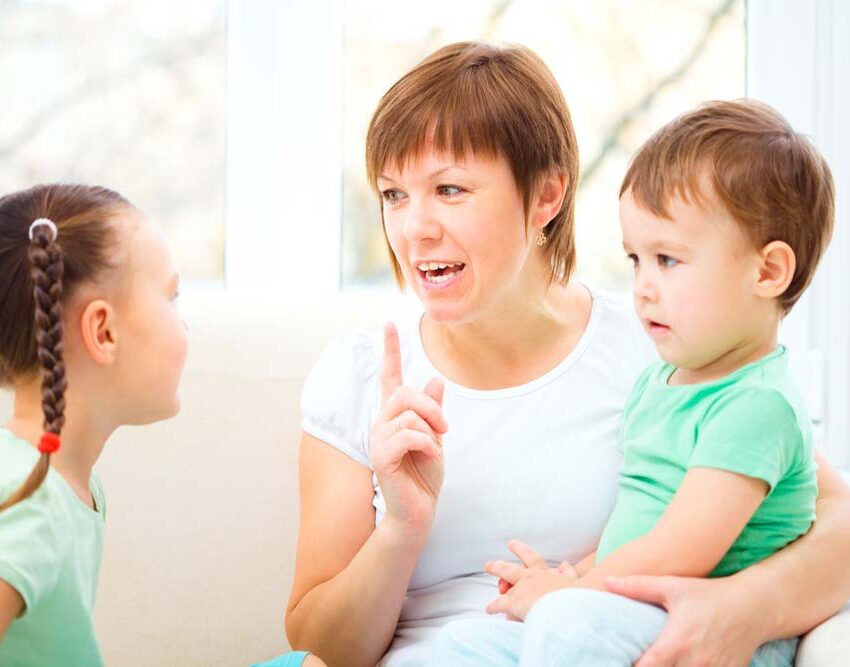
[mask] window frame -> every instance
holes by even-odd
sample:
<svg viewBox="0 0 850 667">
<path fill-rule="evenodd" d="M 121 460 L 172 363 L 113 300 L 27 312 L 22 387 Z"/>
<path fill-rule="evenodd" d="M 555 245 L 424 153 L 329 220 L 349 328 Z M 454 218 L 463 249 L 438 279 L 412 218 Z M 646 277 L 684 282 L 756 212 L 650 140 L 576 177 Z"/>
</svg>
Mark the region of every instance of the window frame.
<svg viewBox="0 0 850 667">
<path fill-rule="evenodd" d="M 796 130 L 809 135 L 830 163 L 836 186 L 836 226 L 832 241 L 811 285 L 781 326 L 780 339 L 791 351 L 792 367 L 801 384 L 816 430 L 816 445 L 825 452 L 832 462 L 845 469 L 850 467 L 850 425 L 847 406 L 850 401 L 850 236 L 847 201 L 850 196 L 850 132 L 842 120 L 850 116 L 850 96 L 842 83 L 850 79 L 850 42 L 842 37 L 850 28 L 850 6 L 838 0 L 817 0 L 802 4 L 792 0 L 749 0 L 747 6 L 747 94 L 774 106 L 787 117 Z"/>
<path fill-rule="evenodd" d="M 225 286 L 229 293 L 279 292 L 282 301 L 338 299 L 342 288 L 342 84 L 343 0 L 317 0 L 311 3 L 280 3 L 273 0 L 259 0 L 249 3 L 227 3 L 227 97 Z M 850 467 L 850 279 L 850 235 L 847 202 L 850 195 L 850 131 L 839 119 L 850 117 L 850 96 L 842 82 L 850 79 L 850 41 L 842 39 L 841 29 L 850 29 L 850 6 L 838 0 L 815 0 L 807 4 L 789 0 L 748 0 L 746 9 L 747 33 L 746 93 L 778 108 L 798 130 L 810 135 L 831 164 L 836 182 L 837 222 L 832 243 L 810 288 L 783 324 L 779 338 L 792 350 L 792 366 L 802 385 L 816 427 L 817 443 L 838 466 Z M 366 291 L 388 291 L 395 288 L 372 288 Z"/>
</svg>

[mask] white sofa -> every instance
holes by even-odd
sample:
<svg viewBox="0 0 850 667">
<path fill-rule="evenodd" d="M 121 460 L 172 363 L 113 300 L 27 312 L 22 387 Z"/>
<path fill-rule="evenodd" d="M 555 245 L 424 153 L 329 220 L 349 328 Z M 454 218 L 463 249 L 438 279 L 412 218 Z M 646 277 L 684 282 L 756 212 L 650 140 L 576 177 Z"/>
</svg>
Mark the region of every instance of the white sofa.
<svg viewBox="0 0 850 667">
<path fill-rule="evenodd" d="M 292 576 L 297 525 L 297 448 L 299 432 L 299 397 L 302 381 L 324 344 L 340 331 L 357 326 L 375 326 L 402 304 L 398 297 L 358 295 L 327 302 L 283 307 L 263 298 L 237 298 L 214 292 L 189 294 L 182 307 L 190 330 L 191 350 L 183 382 L 183 410 L 178 418 L 156 426 L 120 429 L 106 448 L 98 466 L 108 497 L 105 554 L 95 613 L 97 628 L 107 665 L 125 667 L 237 667 L 272 657 L 287 648 L 283 630 L 283 615 Z M 820 626 L 802 642 L 798 664 L 808 667 L 843 664 L 850 654 L 850 610 Z M 5 420 L 10 410 L 9 395 L 0 395 L 0 419 Z"/>
</svg>

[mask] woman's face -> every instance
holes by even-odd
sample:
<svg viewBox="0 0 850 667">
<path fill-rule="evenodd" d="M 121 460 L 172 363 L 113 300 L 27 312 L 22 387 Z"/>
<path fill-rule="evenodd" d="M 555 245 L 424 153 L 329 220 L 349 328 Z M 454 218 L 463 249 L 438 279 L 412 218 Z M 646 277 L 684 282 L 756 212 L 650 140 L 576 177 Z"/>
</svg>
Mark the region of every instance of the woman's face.
<svg viewBox="0 0 850 667">
<path fill-rule="evenodd" d="M 509 305 L 519 298 L 536 282 L 546 280 L 542 252 L 534 252 L 536 229 L 528 231 L 522 197 L 518 190 L 509 165 L 504 158 L 484 158 L 468 154 L 463 160 L 429 149 L 399 165 L 387 164 L 376 181 L 383 203 L 383 214 L 387 237 L 407 283 L 415 290 L 430 317 L 437 321 L 457 323 L 468 322 L 483 314 Z"/>
</svg>

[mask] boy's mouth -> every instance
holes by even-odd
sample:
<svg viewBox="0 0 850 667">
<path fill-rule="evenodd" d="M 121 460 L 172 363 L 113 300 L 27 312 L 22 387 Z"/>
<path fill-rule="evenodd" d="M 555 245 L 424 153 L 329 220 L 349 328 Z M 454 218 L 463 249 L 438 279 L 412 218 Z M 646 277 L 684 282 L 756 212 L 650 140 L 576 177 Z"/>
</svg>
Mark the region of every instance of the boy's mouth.
<svg viewBox="0 0 850 667">
<path fill-rule="evenodd" d="M 659 322 L 652 320 L 647 320 L 647 328 L 650 334 L 662 334 L 670 331 L 670 327 Z"/>
<path fill-rule="evenodd" d="M 420 274 L 426 281 L 436 284 L 447 282 L 461 273 L 465 269 L 465 264 L 461 262 L 419 262 L 416 267 Z"/>
</svg>

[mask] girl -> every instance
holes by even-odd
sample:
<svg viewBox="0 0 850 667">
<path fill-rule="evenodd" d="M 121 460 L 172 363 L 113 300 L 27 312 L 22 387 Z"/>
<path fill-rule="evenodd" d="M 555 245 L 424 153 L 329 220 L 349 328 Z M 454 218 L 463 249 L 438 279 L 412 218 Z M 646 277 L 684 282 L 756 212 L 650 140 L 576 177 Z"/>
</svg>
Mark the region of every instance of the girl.
<svg viewBox="0 0 850 667">
<path fill-rule="evenodd" d="M 151 423 L 174 416 L 180 410 L 177 388 L 187 351 L 187 335 L 176 309 L 178 278 L 163 234 L 120 195 L 104 188 L 62 184 L 41 185 L 0 198 L 0 384 L 14 391 L 14 415 L 0 431 L 0 664 L 8 667 L 77 666 L 92 667 L 103 663 L 93 631 L 92 610 L 102 549 L 105 504 L 103 489 L 93 467 L 110 435 L 120 425 Z"/>
</svg>

